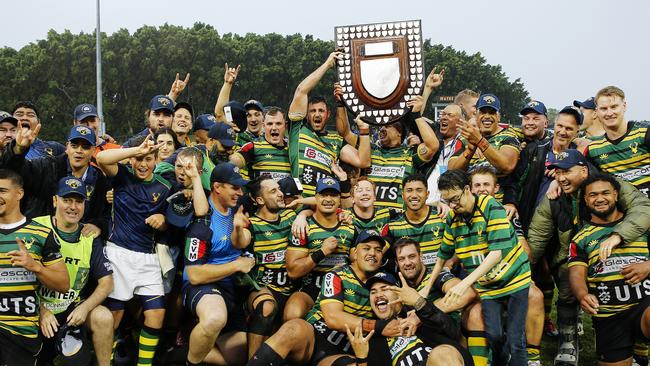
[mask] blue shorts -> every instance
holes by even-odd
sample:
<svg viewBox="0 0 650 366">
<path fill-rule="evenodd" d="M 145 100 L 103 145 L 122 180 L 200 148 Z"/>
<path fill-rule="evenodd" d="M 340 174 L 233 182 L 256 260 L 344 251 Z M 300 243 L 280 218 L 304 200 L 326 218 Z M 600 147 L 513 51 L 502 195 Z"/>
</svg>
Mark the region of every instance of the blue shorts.
<svg viewBox="0 0 650 366">
<path fill-rule="evenodd" d="M 208 295 L 217 295 L 223 298 L 228 313 L 227 317 L 228 321 L 221 333 L 227 333 L 235 331 L 247 332 L 247 324 L 244 310 L 245 296 L 237 296 L 237 293 L 243 294 L 243 291 L 237 292 L 234 285 L 231 281 L 219 281 L 211 284 L 197 285 L 192 285 L 187 282 L 183 284 L 182 295 L 183 305 L 196 317 L 196 307 L 203 296 Z"/>
</svg>

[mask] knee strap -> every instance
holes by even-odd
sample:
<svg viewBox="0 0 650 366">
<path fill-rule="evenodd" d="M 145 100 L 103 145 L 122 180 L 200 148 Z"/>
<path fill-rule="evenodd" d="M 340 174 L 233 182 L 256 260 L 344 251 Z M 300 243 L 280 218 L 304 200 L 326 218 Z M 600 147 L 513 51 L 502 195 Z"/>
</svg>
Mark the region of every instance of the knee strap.
<svg viewBox="0 0 650 366">
<path fill-rule="evenodd" d="M 251 316 L 248 332 L 255 334 L 266 336 L 272 335 L 274 322 L 277 311 L 277 304 L 272 295 L 264 293 L 259 295 L 253 299 L 252 304 L 253 310 Z M 264 316 L 264 303 L 269 302 L 274 304 L 273 310 L 268 316 Z"/>
</svg>

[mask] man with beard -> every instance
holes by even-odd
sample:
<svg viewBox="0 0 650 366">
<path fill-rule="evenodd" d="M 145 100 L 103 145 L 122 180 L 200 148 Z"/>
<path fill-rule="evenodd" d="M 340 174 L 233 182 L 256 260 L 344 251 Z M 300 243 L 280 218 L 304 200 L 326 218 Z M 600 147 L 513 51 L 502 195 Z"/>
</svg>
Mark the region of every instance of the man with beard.
<svg viewBox="0 0 650 366">
<path fill-rule="evenodd" d="M 215 118 L 212 114 L 203 114 L 195 118 L 192 129 L 197 145 L 205 145 L 209 139 L 208 132 L 217 122 Z"/>
<path fill-rule="evenodd" d="M 458 131 L 458 124 L 463 122 L 463 111 L 459 104 L 451 104 L 446 106 L 440 114 L 440 133 L 443 139 L 443 145 L 434 168 L 431 172 L 428 178 L 428 185 L 429 195 L 427 199 L 427 205 L 435 205 L 440 199 L 440 195 L 437 187 L 437 183 L 440 175 L 446 171 L 450 159 L 456 150 L 460 149 L 462 143 Z"/>
<path fill-rule="evenodd" d="M 38 329 L 39 313 L 39 305 L 37 297 L 37 290 L 41 285 L 56 291 L 65 292 L 69 290 L 70 280 L 59 247 L 52 230 L 22 215 L 20 211 L 20 201 L 24 195 L 22 178 L 15 171 L 0 169 L 0 235 L 0 271 L 2 278 L 0 285 L 0 345 L 0 363 L 9 366 L 35 365 L 36 358 L 42 347 Z"/>
<path fill-rule="evenodd" d="M 302 279 L 302 285 L 300 291 L 293 293 L 287 303 L 285 314 L 286 319 L 302 318 L 313 305 L 320 291 L 324 275 L 335 267 L 346 264 L 349 251 L 354 242 L 355 234 L 354 226 L 340 221 L 337 214 L 340 207 L 341 196 L 339 182 L 333 178 L 328 177 L 320 179 L 316 187 L 316 203 L 314 215 L 307 219 L 308 231 L 306 238 L 293 236 L 287 250 L 286 263 L 288 275 L 293 280 Z"/>
<path fill-rule="evenodd" d="M 502 205 L 490 196 L 472 194 L 468 174 L 461 170 L 449 170 L 440 177 L 439 184 L 442 198 L 453 211 L 447 220 L 440 249 L 439 256 L 432 273 L 432 278 L 436 278 L 441 272 L 445 261 L 456 255 L 468 274 L 465 278 L 447 292 L 443 301 L 456 305 L 471 286 L 479 293 L 486 332 L 495 365 L 527 365 L 525 329 L 525 320 L 528 303 L 528 296 L 531 279 L 528 257 L 517 237 Z M 508 312 L 505 343 L 501 318 L 503 309 Z"/>
<path fill-rule="evenodd" d="M 605 134 L 602 123 L 599 119 L 596 110 L 596 105 L 593 96 L 584 101 L 574 100 L 573 105 L 581 110 L 584 116 L 584 122 L 581 127 L 579 136 L 590 140 L 594 140 L 598 139 Z"/>
<path fill-rule="evenodd" d="M 230 161 L 241 168 L 247 167 L 251 177 L 256 178 L 263 176 L 270 177 L 277 181 L 292 174 L 289 162 L 288 149 L 285 139 L 286 123 L 284 112 L 280 109 L 276 107 L 271 107 L 267 112 L 264 118 L 263 138 L 253 142 L 249 142 L 244 145 L 236 152 L 230 156 Z"/>
<path fill-rule="evenodd" d="M 602 171 L 609 173 L 632 184 L 650 198 L 650 130 L 648 126 L 633 122 L 628 122 L 625 118 L 626 104 L 624 92 L 620 88 L 613 86 L 608 86 L 598 91 L 595 98 L 596 106 L 596 112 L 605 130 L 605 135 L 594 141 L 589 145 L 585 154 L 588 160 Z"/>
<path fill-rule="evenodd" d="M 631 365 L 635 341 L 650 342 L 650 262 L 648 233 L 644 234 L 634 240 L 625 242 L 615 247 L 606 244 L 607 238 L 614 233 L 614 225 L 627 215 L 617 207 L 619 192 L 619 183 L 611 176 L 604 174 L 593 174 L 583 183 L 584 203 L 590 214 L 590 220 L 576 235 L 570 245 L 569 272 L 571 287 L 583 310 L 591 315 L 596 339 L 596 351 L 599 365 Z"/>
<path fill-rule="evenodd" d="M 2 150 L 13 141 L 15 137 L 17 129 L 18 120 L 8 113 L 4 111 L 0 111 L 0 150 Z"/>
<path fill-rule="evenodd" d="M 100 152 L 97 156 L 97 161 L 100 167 L 112 180 L 114 192 L 111 228 L 105 250 L 106 255 L 113 266 L 114 288 L 106 302 L 115 319 L 114 327 L 116 330 L 122 319 L 127 302 L 137 296 L 143 305 L 144 325 L 140 333 L 138 359 L 139 363 L 151 363 L 159 340 L 165 312 L 164 293 L 160 263 L 155 251 L 156 238 L 157 231 L 163 231 L 168 227 L 164 215 L 171 186 L 169 182 L 154 173 L 159 145 L 155 145 L 150 137 L 130 140 L 135 146 L 122 149 L 111 149 Z M 130 168 L 118 162 L 129 159 Z"/>
<path fill-rule="evenodd" d="M 438 73 L 435 67 L 428 76 L 425 85 L 423 96 L 416 96 L 408 101 L 407 105 L 410 109 L 409 116 L 405 116 L 397 122 L 387 125 L 382 125 L 379 131 L 379 143 L 371 145 L 371 165 L 366 171 L 366 177 L 375 184 L 376 194 L 376 206 L 402 209 L 402 182 L 405 177 L 414 173 L 432 160 L 439 147 L 439 142 L 432 128 L 421 115 L 422 110 L 433 90 L 442 84 L 444 73 L 444 69 Z M 342 101 L 343 89 L 337 83 L 334 94 L 338 102 L 337 115 L 337 130 L 347 143 L 353 146 L 359 145 L 361 150 L 364 144 L 370 144 L 370 139 L 361 141 L 362 131 L 369 129 L 366 124 L 360 124 L 359 119 L 355 120 L 360 130 L 360 136 L 351 132 L 347 118 L 347 113 Z M 423 142 L 412 146 L 403 146 L 403 142 L 407 135 L 406 126 L 406 119 L 413 119 Z"/>
<path fill-rule="evenodd" d="M 215 166 L 220 163 L 229 162 L 230 156 L 234 151 L 234 149 L 237 145 L 236 140 L 235 142 L 236 136 L 234 129 L 230 125 L 223 122 L 216 122 L 210 129 L 208 133 L 208 139 L 205 145 L 206 150 L 208 153 L 209 158 Z"/>
<path fill-rule="evenodd" d="M 382 236 L 387 237 L 392 244 L 400 238 L 406 237 L 414 240 L 420 244 L 422 260 L 426 267 L 432 267 L 436 262 L 437 254 L 441 243 L 444 230 L 444 222 L 435 209 L 425 204 L 428 195 L 426 179 L 422 174 L 416 173 L 405 178 L 403 182 L 403 189 L 402 193 L 403 197 L 405 212 L 398 217 L 390 221 L 382 230 Z"/>
<path fill-rule="evenodd" d="M 334 67 L 337 61 L 342 58 L 342 53 L 334 50 L 323 64 L 303 80 L 296 89 L 289 109 L 288 116 L 290 121 L 289 136 L 289 157 L 293 177 L 300 179 L 305 197 L 314 196 L 316 183 L 322 178 L 334 176 L 331 167 L 338 159 L 358 168 L 366 168 L 370 166 L 370 156 L 369 129 L 367 125 L 360 129 L 360 138 L 359 151 L 351 145 L 345 145 L 341 136 L 334 132 L 328 132 L 325 127 L 330 115 L 330 110 L 324 98 L 315 96 L 309 97 L 309 92 L 314 88 L 329 69 Z"/>
<path fill-rule="evenodd" d="M 250 246 L 255 257 L 256 265 L 253 269 L 253 279 L 261 286 L 261 290 L 252 292 L 248 298 L 248 308 L 251 313 L 248 330 L 248 356 L 251 357 L 265 339 L 272 334 L 277 324 L 281 321 L 285 303 L 294 289 L 294 284 L 288 277 L 285 260 L 286 251 L 288 247 L 291 225 L 296 216 L 295 211 L 285 209 L 284 196 L 277 182 L 270 177 L 262 176 L 249 184 L 250 195 L 257 205 L 258 209 L 254 216 L 250 218 L 250 226 L 245 230 L 250 232 Z"/>
<path fill-rule="evenodd" d="M 381 231 L 386 224 L 392 219 L 398 216 L 398 212 L 389 208 L 376 208 L 374 204 L 376 200 L 375 191 L 375 184 L 366 177 L 360 177 L 352 190 L 353 205 L 351 209 L 354 226 L 357 232 L 368 230 L 374 230 Z"/>
<path fill-rule="evenodd" d="M 481 165 L 492 165 L 497 171 L 501 191 L 496 197 L 501 202 L 503 198 L 503 191 L 510 188 L 512 184 L 508 179 L 508 175 L 513 172 L 519 159 L 520 147 L 516 134 L 510 127 L 504 128 L 499 125 L 501 117 L 500 112 L 500 101 L 494 94 L 482 94 L 478 100 L 476 106 L 478 113 L 476 119 L 478 129 L 469 123 L 461 123 L 460 128 L 463 139 L 461 147 L 449 161 L 448 169 L 461 169 L 469 172 L 475 167 Z"/>
<path fill-rule="evenodd" d="M 211 211 L 207 216 L 194 222 L 187 231 L 185 243 L 185 270 L 183 276 L 183 305 L 198 319 L 198 323 L 191 332 L 187 360 L 187 365 L 195 365 L 203 362 L 223 364 L 240 364 L 246 359 L 246 321 L 243 309 L 243 296 L 235 290 L 235 276 L 241 273 L 249 273 L 256 261 L 252 258 L 242 255 L 242 250 L 250 241 L 251 232 L 245 228 L 250 224 L 241 206 L 235 209 L 239 200 L 243 194 L 242 187 L 249 183 L 242 178 L 237 167 L 230 163 L 221 163 L 215 167 L 211 174 L 211 191 L 208 200 Z"/>
<path fill-rule="evenodd" d="M 569 254 L 569 245 L 572 238 L 583 227 L 584 209 L 577 202 L 582 193 L 580 187 L 589 175 L 586 158 L 577 150 L 569 149 L 553 156 L 547 169 L 555 169 L 555 178 L 562 191 L 558 198 L 550 200 L 545 196 L 536 209 L 528 230 L 528 241 L 531 252 L 531 259 L 534 265 L 543 257 L 547 259 L 558 288 L 557 317 L 560 336 L 556 361 L 574 365 L 578 363 L 577 342 L 577 329 L 578 303 L 571 292 L 568 275 L 567 259 Z M 601 247 L 609 247 L 633 241 L 645 233 L 650 225 L 650 200 L 631 184 L 617 178 L 620 185 L 619 203 L 626 214 L 623 219 L 615 224 L 609 237 L 601 243 Z M 558 239 L 557 245 L 551 240 L 555 235 Z"/>
<path fill-rule="evenodd" d="M 33 130 L 19 129 L 15 139 L 10 148 L 5 150 L 0 162 L 0 166 L 8 168 L 20 173 L 26 182 L 24 187 L 26 194 L 26 198 L 23 204 L 25 215 L 29 217 L 34 217 L 53 214 L 52 199 L 56 191 L 59 179 L 68 176 L 74 176 L 84 181 L 87 191 L 84 215 L 81 221 L 85 224 L 81 231 L 85 235 L 96 237 L 107 230 L 107 221 L 104 217 L 105 198 L 107 187 L 107 181 L 103 172 L 91 164 L 97 139 L 93 130 L 85 126 L 78 125 L 71 128 L 68 137 L 64 154 L 28 160 L 27 154 L 40 130 L 40 126 Z"/>
<path fill-rule="evenodd" d="M 345 341 L 346 326 L 353 328 L 359 326 L 365 331 L 392 337 L 400 335 L 400 320 L 371 320 L 372 312 L 369 301 L 368 291 L 363 285 L 382 264 L 384 241 L 375 230 L 360 233 L 349 255 L 350 263 L 330 271 L 324 276 L 323 285 L 316 304 L 308 314 L 306 320 L 294 319 L 284 323 L 280 329 L 264 343 L 249 361 L 247 366 L 270 366 L 285 365 L 287 361 L 293 364 L 307 364 L 323 366 L 355 365 L 354 357 L 347 355 L 352 352 L 349 343 Z"/>
<path fill-rule="evenodd" d="M 438 277 L 432 281 L 431 276 L 431 268 L 427 268 L 422 261 L 419 243 L 409 238 L 401 238 L 390 248 L 394 253 L 397 266 L 401 277 L 408 286 L 416 290 L 437 308 L 451 316 L 456 322 L 455 327 L 459 325 L 461 319 L 458 310 L 464 309 L 462 319 L 462 323 L 467 331 L 467 340 L 469 351 L 476 365 L 486 365 L 489 351 L 479 306 L 473 303 L 478 299 L 475 290 L 467 291 L 459 303 L 454 305 L 444 303 L 443 298 L 446 292 L 460 282 L 449 270 L 443 269 Z"/>
<path fill-rule="evenodd" d="M 364 340 L 361 328 L 357 327 L 354 334 L 347 328 L 347 335 L 356 356 L 356 365 L 390 366 L 394 365 L 429 366 L 451 366 L 474 365 L 467 351 L 459 345 L 460 332 L 453 320 L 430 302 L 424 298 L 402 278 L 402 287 L 398 287 L 398 282 L 391 274 L 380 272 L 371 277 L 364 286 L 370 291 L 370 304 L 374 314 L 379 319 L 384 320 L 393 319 L 403 312 L 405 307 L 413 308 L 421 323 L 417 330 L 411 335 L 392 337 L 373 336 L 372 332 Z"/>
<path fill-rule="evenodd" d="M 155 134 L 159 128 L 166 127 L 170 127 L 172 123 L 175 101 L 167 95 L 156 95 L 151 99 L 147 109 L 145 112 L 146 124 L 146 128 L 133 136 L 124 143 L 123 147 L 134 146 L 133 140 L 143 136 L 147 136 L 151 134 Z"/>
<path fill-rule="evenodd" d="M 31 101 L 20 101 L 15 104 L 11 114 L 18 120 L 19 126 L 24 129 L 29 129 L 35 131 L 41 128 L 41 123 L 36 106 Z M 53 141 L 46 141 L 36 138 L 30 146 L 29 150 L 25 154 L 27 159 L 29 160 L 41 157 L 52 156 L 57 156 L 63 153 L 65 150 L 64 146 L 57 142 Z"/>
</svg>

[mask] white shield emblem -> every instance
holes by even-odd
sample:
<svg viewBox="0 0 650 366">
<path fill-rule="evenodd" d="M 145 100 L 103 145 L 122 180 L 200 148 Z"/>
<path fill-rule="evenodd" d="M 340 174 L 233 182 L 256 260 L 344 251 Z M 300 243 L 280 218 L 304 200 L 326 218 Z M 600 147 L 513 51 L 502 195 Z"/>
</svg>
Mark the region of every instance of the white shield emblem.
<svg viewBox="0 0 650 366">
<path fill-rule="evenodd" d="M 374 97 L 380 99 L 386 98 L 394 92 L 398 85 L 400 80 L 400 67 L 398 57 L 368 60 L 362 60 L 360 63 L 361 81 L 365 90 Z"/>
</svg>

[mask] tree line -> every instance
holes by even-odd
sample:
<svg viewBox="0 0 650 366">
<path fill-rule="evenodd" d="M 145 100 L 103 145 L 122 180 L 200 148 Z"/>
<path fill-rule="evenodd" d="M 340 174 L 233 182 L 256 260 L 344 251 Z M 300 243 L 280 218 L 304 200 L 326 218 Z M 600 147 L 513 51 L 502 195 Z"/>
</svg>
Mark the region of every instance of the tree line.
<svg viewBox="0 0 650 366">
<path fill-rule="evenodd" d="M 252 98 L 258 99 L 265 105 L 276 105 L 287 109 L 296 86 L 302 79 L 322 63 L 334 48 L 334 42 L 317 39 L 310 35 L 248 34 L 243 36 L 229 33 L 220 34 L 213 26 L 197 22 L 190 28 L 164 24 L 159 27 L 143 26 L 132 34 L 124 28 L 110 35 L 102 33 L 102 52 L 104 115 L 108 133 L 120 139 L 144 128 L 144 112 L 151 97 L 157 94 L 167 94 L 176 74 L 191 73 L 189 86 L 178 99 L 193 104 L 195 115 L 212 112 L 223 80 L 224 62 L 233 65 L 241 64 L 241 71 L 230 98 L 244 102 Z M 34 42 L 18 50 L 7 47 L 0 49 L 0 110 L 9 110 L 18 100 L 32 100 L 38 107 L 43 127 L 42 138 L 64 140 L 71 122 L 74 107 L 82 102 L 95 103 L 95 33 L 72 34 L 69 30 L 59 33 L 51 30 L 45 39 Z M 425 72 L 429 72 L 435 65 L 445 68 L 445 81 L 432 98 L 438 95 L 452 96 L 464 88 L 494 93 L 501 98 L 504 121 L 517 121 L 518 112 L 528 99 L 528 93 L 520 79 L 510 81 L 499 65 L 489 65 L 480 53 L 471 55 L 440 44 L 433 44 L 427 39 L 424 43 Z M 335 81 L 335 72 L 329 72 L 314 92 L 325 96 L 332 101 L 332 85 Z"/>
</svg>

